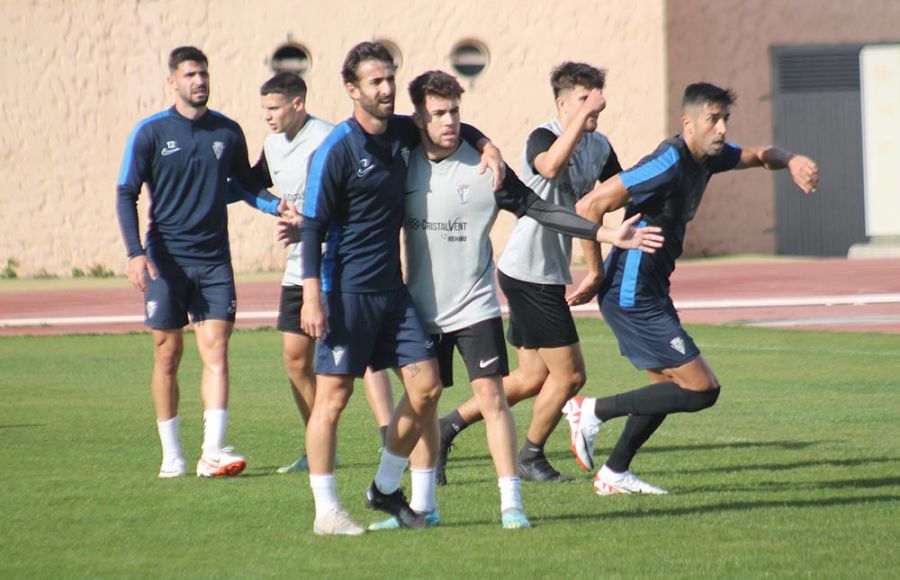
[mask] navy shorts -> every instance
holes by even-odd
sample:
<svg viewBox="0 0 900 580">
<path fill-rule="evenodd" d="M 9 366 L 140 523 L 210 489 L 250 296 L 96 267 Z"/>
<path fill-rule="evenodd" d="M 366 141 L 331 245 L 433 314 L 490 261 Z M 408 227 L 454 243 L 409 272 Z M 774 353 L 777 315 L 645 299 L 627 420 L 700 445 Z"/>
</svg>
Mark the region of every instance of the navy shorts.
<svg viewBox="0 0 900 580">
<path fill-rule="evenodd" d="M 565 285 L 550 285 L 528 282 L 512 278 L 498 270 L 498 282 L 507 299 L 509 310 L 509 318 L 507 338 L 510 343 L 517 348 L 535 349 L 540 348 L 556 348 L 570 345 L 580 342 L 569 306 L 565 299 Z"/>
<path fill-rule="evenodd" d="M 300 315 L 303 302 L 302 285 L 282 285 L 280 295 L 279 308 L 276 326 L 277 330 L 287 333 L 309 336 L 300 326 Z"/>
<path fill-rule="evenodd" d="M 604 319 L 617 338 L 621 354 L 629 359 L 635 367 L 642 370 L 651 369 L 669 369 L 679 367 L 697 358 L 700 352 L 693 340 L 683 328 L 671 299 L 650 304 L 639 304 L 633 307 L 622 307 L 614 296 L 607 295 L 601 302 L 600 308 Z"/>
<path fill-rule="evenodd" d="M 495 375 L 505 376 L 509 374 L 508 357 L 503 336 L 502 319 L 498 317 L 482 321 L 468 327 L 444 334 L 431 336 L 436 347 L 441 380 L 444 387 L 453 385 L 453 357 L 454 347 L 459 350 L 466 368 L 470 382 L 475 379 Z"/>
<path fill-rule="evenodd" d="M 157 330 L 179 329 L 191 322 L 195 323 L 207 320 L 219 320 L 234 323 L 236 308 L 236 294 L 233 270 L 230 262 L 216 265 L 183 266 L 167 260 L 153 261 L 159 275 L 156 280 L 151 279 L 149 274 L 145 275 L 147 290 L 144 295 L 145 305 L 145 325 Z"/>
<path fill-rule="evenodd" d="M 375 370 L 402 366 L 435 358 L 433 343 L 421 324 L 406 286 L 400 289 L 388 292 L 363 294 L 332 292 L 325 294 L 325 305 L 329 328 L 324 337 L 316 344 L 316 374 L 362 376 L 369 365 Z"/>
</svg>

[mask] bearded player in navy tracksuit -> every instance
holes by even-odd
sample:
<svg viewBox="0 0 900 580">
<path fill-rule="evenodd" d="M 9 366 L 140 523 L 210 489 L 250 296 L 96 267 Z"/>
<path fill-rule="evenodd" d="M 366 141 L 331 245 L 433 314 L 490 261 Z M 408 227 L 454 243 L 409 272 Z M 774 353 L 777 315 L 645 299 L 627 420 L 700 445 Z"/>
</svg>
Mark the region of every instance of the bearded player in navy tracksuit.
<svg viewBox="0 0 900 580">
<path fill-rule="evenodd" d="M 441 387 L 433 346 L 419 319 L 401 277 L 399 235 L 404 215 L 404 197 L 409 149 L 419 141 L 419 132 L 410 118 L 392 115 L 396 88 L 392 56 L 381 44 L 364 41 L 349 51 L 342 70 L 346 90 L 353 101 L 353 116 L 337 126 L 312 157 L 304 202 L 302 230 L 304 302 L 301 312 L 301 326 L 306 333 L 318 340 L 316 355 L 316 396 L 306 435 L 311 486 L 316 506 L 315 532 L 319 534 L 358 535 L 366 531 L 349 517 L 338 502 L 334 473 L 337 421 L 351 394 L 354 377 L 362 376 L 368 365 L 376 370 L 398 367 L 407 393 L 398 404 L 389 428 L 379 470 L 366 495 L 369 506 L 395 515 L 403 527 L 425 527 L 424 517 L 410 509 L 400 489 L 400 479 L 423 429 L 432 429 L 437 443 L 436 407 Z M 414 466 L 433 469 L 437 456 L 436 445 L 411 459 Z M 495 148 L 481 143 L 495 163 L 495 188 L 503 181 Z M 477 146 L 483 139 L 481 133 L 464 127 L 463 137 Z M 326 241 L 326 255 L 321 254 L 320 241 Z"/>
<path fill-rule="evenodd" d="M 592 467 L 594 438 L 603 421 L 628 415 L 626 426 L 613 451 L 594 479 L 594 490 L 601 495 L 629 493 L 662 494 L 666 491 L 641 481 L 628 470 L 634 456 L 670 413 L 702 411 L 716 403 L 720 389 L 719 382 L 688 333 L 683 329 L 669 294 L 669 279 L 682 252 L 686 225 L 694 217 L 710 176 L 716 173 L 745 168 L 788 169 L 795 183 L 807 194 L 816 188 L 819 170 L 811 159 L 773 147 L 741 147 L 724 141 L 734 93 L 707 83 L 689 84 L 683 96 L 682 134 L 667 140 L 632 168 L 608 180 L 576 204 L 578 213 L 599 223 L 605 213 L 625 206 L 626 217 L 641 213 L 646 224 L 661 227 L 665 234 L 664 247 L 653 255 L 614 248 L 605 265 L 605 279 L 599 294 L 603 316 L 618 339 L 621 352 L 635 367 L 646 371 L 652 384 L 640 389 L 601 399 L 577 397 L 565 405 L 572 432 L 572 443 L 581 465 Z"/>
<path fill-rule="evenodd" d="M 117 187 L 117 212 L 128 255 L 128 278 L 145 296 L 145 324 L 152 329 L 155 357 L 151 385 L 163 455 L 159 478 L 181 477 L 186 471 L 179 436 L 177 372 L 183 350 L 183 328 L 190 320 L 194 325 L 198 348 L 203 364 L 201 391 L 204 408 L 204 440 L 196 475 L 206 477 L 240 474 L 247 462 L 223 446 L 229 390 L 227 348 L 235 317 L 236 299 L 227 228 L 227 178 L 233 177 L 262 200 L 257 206 L 268 205 L 270 212 L 277 202 L 251 174 L 245 138 L 237 123 L 207 108 L 209 81 L 206 56 L 196 47 L 178 47 L 170 53 L 168 82 L 176 97 L 174 107 L 145 119 L 136 126 L 128 142 Z M 149 217 L 145 243 L 141 244 L 136 203 L 142 187 L 146 184 L 150 197 Z"/>
</svg>

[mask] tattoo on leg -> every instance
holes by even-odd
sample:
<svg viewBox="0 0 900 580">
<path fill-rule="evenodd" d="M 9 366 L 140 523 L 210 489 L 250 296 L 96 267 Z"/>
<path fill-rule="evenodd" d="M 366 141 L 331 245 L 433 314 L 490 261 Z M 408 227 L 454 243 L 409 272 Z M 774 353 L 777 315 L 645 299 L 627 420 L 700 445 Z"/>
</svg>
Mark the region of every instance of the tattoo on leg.
<svg viewBox="0 0 900 580">
<path fill-rule="evenodd" d="M 421 370 L 415 362 L 407 366 L 408 371 L 412 377 L 415 377 Z"/>
</svg>

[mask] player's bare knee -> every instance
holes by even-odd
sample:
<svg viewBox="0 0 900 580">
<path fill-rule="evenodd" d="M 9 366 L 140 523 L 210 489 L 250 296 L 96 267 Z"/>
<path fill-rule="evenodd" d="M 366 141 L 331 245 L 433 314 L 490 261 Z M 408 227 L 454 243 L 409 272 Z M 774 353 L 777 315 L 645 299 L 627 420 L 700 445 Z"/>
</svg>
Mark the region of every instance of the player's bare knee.
<svg viewBox="0 0 900 580">
<path fill-rule="evenodd" d="M 573 396 L 579 392 L 583 388 L 586 383 L 586 373 L 583 371 L 576 371 L 570 374 L 568 383 L 569 385 L 569 392 L 570 396 Z"/>
</svg>

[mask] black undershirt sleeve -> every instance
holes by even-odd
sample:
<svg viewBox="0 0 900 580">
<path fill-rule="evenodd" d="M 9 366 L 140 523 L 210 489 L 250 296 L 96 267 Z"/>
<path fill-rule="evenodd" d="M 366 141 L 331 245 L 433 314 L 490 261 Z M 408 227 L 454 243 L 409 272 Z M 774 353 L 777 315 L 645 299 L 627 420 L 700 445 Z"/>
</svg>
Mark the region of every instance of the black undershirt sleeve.
<svg viewBox="0 0 900 580">
<path fill-rule="evenodd" d="M 615 151 L 610 144 L 610 153 L 608 158 L 601 171 L 598 181 L 602 182 L 622 172 L 622 168 Z"/>
<path fill-rule="evenodd" d="M 546 128 L 542 127 L 533 131 L 529 136 L 526 145 L 526 161 L 534 173 L 539 173 L 535 167 L 534 162 L 537 156 L 547 151 L 555 142 L 558 137 L 553 132 Z"/>
<path fill-rule="evenodd" d="M 545 201 L 524 184 L 512 170 L 507 169 L 506 176 L 501 191 L 494 193 L 499 208 L 515 213 L 519 218 L 525 215 L 533 219 L 549 230 L 574 237 L 595 240 L 600 226 L 581 217 L 571 210 Z"/>
</svg>

